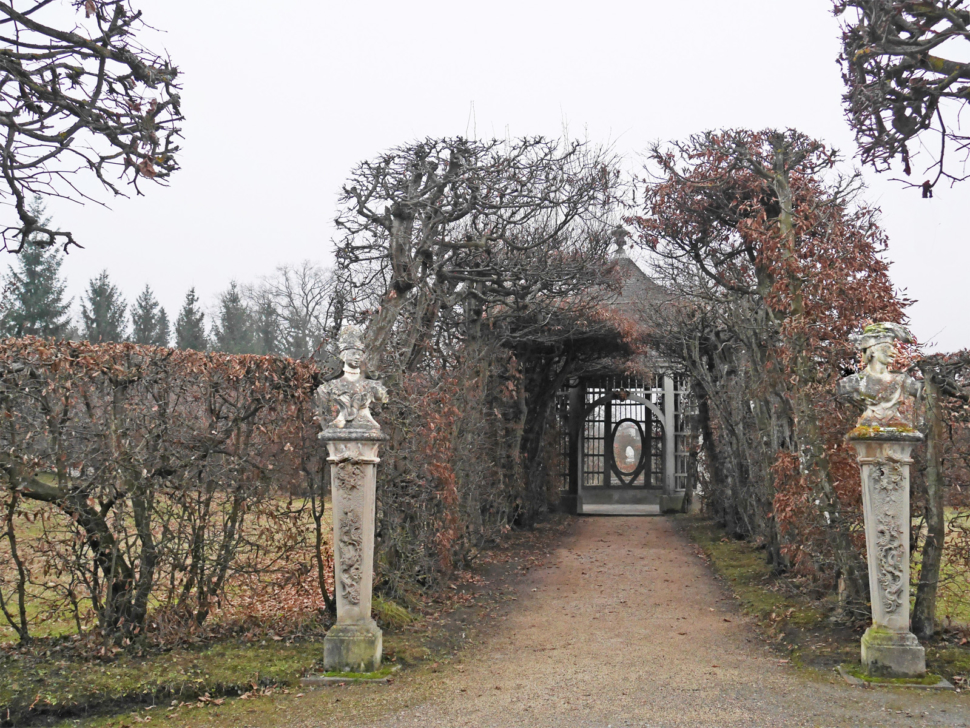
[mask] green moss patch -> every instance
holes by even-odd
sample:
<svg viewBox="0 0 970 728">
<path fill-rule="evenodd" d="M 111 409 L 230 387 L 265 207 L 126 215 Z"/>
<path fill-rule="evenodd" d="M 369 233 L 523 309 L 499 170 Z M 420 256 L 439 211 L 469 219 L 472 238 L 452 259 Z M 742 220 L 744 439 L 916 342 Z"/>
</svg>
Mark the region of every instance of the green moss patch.
<svg viewBox="0 0 970 728">
<path fill-rule="evenodd" d="M 390 665 L 386 665 L 377 671 L 366 673 L 345 672 L 333 671 L 323 673 L 323 677 L 334 678 L 343 678 L 357 680 L 377 680 L 389 677 L 393 672 L 397 671 L 398 666 Z"/>
<path fill-rule="evenodd" d="M 926 645 L 926 654 L 927 664 L 955 682 L 965 684 L 968 676 L 970 676 L 970 651 L 963 647 L 952 645 L 940 644 L 940 645 Z"/>
<path fill-rule="evenodd" d="M 826 611 L 810 600 L 800 597 L 791 589 L 786 589 L 774 574 L 771 567 L 766 563 L 765 554 L 751 543 L 727 538 L 724 532 L 711 521 L 694 516 L 682 516 L 678 518 L 683 523 L 690 538 L 703 550 L 715 571 L 727 581 L 738 598 L 742 611 L 755 617 L 764 625 L 778 628 L 787 625 L 800 628 L 809 628 L 820 625 L 826 619 Z"/>
<path fill-rule="evenodd" d="M 379 597 L 374 597 L 372 604 L 372 614 L 381 626 L 399 629 L 403 628 L 415 621 L 415 617 L 405 608 L 390 600 Z"/>
<path fill-rule="evenodd" d="M 290 644 L 268 638 L 255 643 L 223 642 L 198 650 L 181 649 L 145 657 L 122 655 L 108 663 L 49 659 L 37 660 L 15 653 L 3 655 L 0 661 L 0 726 L 23 726 L 52 717 L 73 717 L 138 705 L 151 705 L 172 700 L 193 701 L 207 694 L 210 698 L 237 695 L 259 688 L 296 685 L 300 677 L 323 657 L 322 634 L 316 638 Z"/>
<path fill-rule="evenodd" d="M 937 685 L 942 681 L 942 677 L 938 675 L 928 673 L 922 677 L 910 678 L 895 678 L 870 676 L 860 664 L 845 664 L 841 666 L 845 672 L 854 677 L 867 683 L 892 686 L 930 686 Z"/>
<path fill-rule="evenodd" d="M 677 516 L 677 521 L 688 537 L 698 545 L 714 570 L 727 584 L 736 597 L 741 611 L 755 619 L 765 639 L 796 667 L 806 667 L 826 671 L 859 656 L 859 634 L 851 628 L 831 621 L 829 617 L 836 606 L 834 600 L 813 600 L 801 591 L 802 585 L 791 579 L 776 574 L 766 560 L 766 552 L 752 543 L 729 538 L 710 520 L 698 515 Z"/>
<path fill-rule="evenodd" d="M 799 583 L 775 574 L 766 562 L 765 553 L 752 543 L 727 538 L 724 532 L 708 519 L 695 515 L 677 516 L 677 521 L 686 533 L 701 549 L 716 573 L 724 579 L 737 598 L 741 610 L 755 618 L 768 641 L 786 653 L 792 665 L 827 671 L 842 665 L 852 664 L 859 659 L 863 624 L 850 626 L 829 618 L 837 609 L 836 595 L 814 601 L 799 592 Z M 970 649 L 953 643 L 951 634 L 925 642 L 927 667 L 938 682 L 937 674 L 959 686 L 965 685 L 970 677 Z"/>
</svg>

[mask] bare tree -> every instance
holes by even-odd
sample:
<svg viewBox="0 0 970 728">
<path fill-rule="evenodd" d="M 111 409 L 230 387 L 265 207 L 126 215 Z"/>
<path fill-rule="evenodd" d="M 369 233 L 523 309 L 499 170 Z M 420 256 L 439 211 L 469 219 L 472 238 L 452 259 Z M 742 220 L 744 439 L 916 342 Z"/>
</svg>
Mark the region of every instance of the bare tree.
<svg viewBox="0 0 970 728">
<path fill-rule="evenodd" d="M 394 353 L 405 368 L 414 366 L 417 356 L 428 349 L 435 324 L 444 314 L 461 314 L 472 336 L 489 312 L 527 306 L 531 313 L 539 299 L 560 300 L 590 289 L 589 260 L 599 258 L 609 242 L 610 215 L 615 209 L 618 173 L 613 159 L 581 144 L 534 138 L 485 142 L 450 138 L 430 139 L 391 150 L 375 160 L 357 165 L 340 198 L 344 206 L 335 222 L 346 233 L 337 250 L 337 276 L 349 314 L 376 310 L 367 332 L 367 361 L 371 368 L 390 340 L 399 317 L 408 310 L 411 334 Z"/>
<path fill-rule="evenodd" d="M 306 260 L 297 265 L 280 265 L 275 272 L 247 291 L 251 307 L 256 311 L 268 305 L 272 306 L 277 316 L 277 332 L 279 352 L 293 358 L 304 358 L 312 355 L 322 340 L 332 338 L 335 328 L 339 328 L 340 318 L 339 300 L 335 295 L 332 272 L 310 261 Z"/>
<path fill-rule="evenodd" d="M 912 616 L 912 631 L 920 638 L 929 638 L 937 630 L 936 617 L 942 566 L 944 561 L 947 538 L 947 520 L 945 510 L 945 489 L 965 479 L 946 466 L 948 460 L 957 460 L 966 455 L 966 448 L 958 445 L 961 420 L 964 424 L 970 414 L 970 390 L 965 385 L 970 366 L 970 355 L 965 351 L 947 355 L 935 355 L 923 358 L 917 364 L 923 376 L 926 410 L 925 435 L 926 439 L 925 468 L 922 479 L 925 489 L 923 516 L 926 526 L 925 535 L 921 533 L 923 544 Z M 958 536 L 950 541 L 960 541 Z"/>
<path fill-rule="evenodd" d="M 967 178 L 965 166 L 970 138 L 961 128 L 959 116 L 970 96 L 970 64 L 964 60 L 970 47 L 970 11 L 965 0 L 932 0 L 924 3 L 907 0 L 835 0 L 835 13 L 844 17 L 841 62 L 847 91 L 844 96 L 847 117 L 855 132 L 863 161 L 878 170 L 886 170 L 897 157 L 908 177 L 918 152 L 912 148 L 917 142 L 930 158 L 930 178 L 910 185 L 922 188 L 924 197 L 932 197 L 932 189 L 942 177 L 956 182 Z"/>
<path fill-rule="evenodd" d="M 72 233 L 51 229 L 30 210 L 29 201 L 34 196 L 96 201 L 81 173 L 92 174 L 111 195 L 123 195 L 122 184 L 130 184 L 139 195 L 141 178 L 163 183 L 176 168 L 181 117 L 177 68 L 168 60 L 138 44 L 137 33 L 145 28 L 141 13 L 127 0 L 70 0 L 77 19 L 64 23 L 65 9 L 51 0 L 32 0 L 15 9 L 13 0 L 0 1 L 0 132 L 3 136 L 0 151 L 0 201 L 15 208 L 17 221 L 2 226 L 3 248 L 18 253 L 27 240 L 40 246 L 77 244 Z"/>
</svg>

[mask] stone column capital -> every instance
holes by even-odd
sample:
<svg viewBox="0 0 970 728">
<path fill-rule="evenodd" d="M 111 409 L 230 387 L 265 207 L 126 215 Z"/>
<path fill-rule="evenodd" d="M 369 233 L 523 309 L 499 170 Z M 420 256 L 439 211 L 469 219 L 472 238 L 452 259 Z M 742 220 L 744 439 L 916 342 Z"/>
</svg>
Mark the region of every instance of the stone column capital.
<svg viewBox="0 0 970 728">
<path fill-rule="evenodd" d="M 332 465 L 347 463 L 356 465 L 363 464 L 376 464 L 380 461 L 377 455 L 379 446 L 382 442 L 388 441 L 388 437 L 379 431 L 357 429 L 351 430 L 345 429 L 329 428 L 320 432 L 320 438 L 327 443 L 329 455 L 328 460 Z"/>
</svg>

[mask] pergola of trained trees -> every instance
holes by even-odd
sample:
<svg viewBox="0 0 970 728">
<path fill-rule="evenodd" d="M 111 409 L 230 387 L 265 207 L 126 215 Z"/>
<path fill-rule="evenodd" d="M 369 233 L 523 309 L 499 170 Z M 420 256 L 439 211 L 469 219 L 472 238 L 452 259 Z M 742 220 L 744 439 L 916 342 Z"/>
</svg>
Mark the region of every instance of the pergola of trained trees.
<svg viewBox="0 0 970 728">
<path fill-rule="evenodd" d="M 902 320 L 906 302 L 897 297 L 881 254 L 887 245 L 874 210 L 857 201 L 858 178 L 838 175 L 837 156 L 822 144 L 793 130 L 731 130 L 694 136 L 682 142 L 653 147 L 651 157 L 653 177 L 644 184 L 644 213 L 629 220 L 637 228 L 639 242 L 652 253 L 662 283 L 679 296 L 679 303 L 643 313 L 654 323 L 656 345 L 688 367 L 695 383 L 708 474 L 706 502 L 733 534 L 761 538 L 775 567 L 783 571 L 793 566 L 832 585 L 841 578 L 847 608 L 863 606 L 868 594 L 865 566 L 860 554 L 858 470 L 842 442 L 848 415 L 833 402 L 834 380 L 856 364 L 848 336 L 867 320 Z"/>
<path fill-rule="evenodd" d="M 615 159 L 585 144 L 538 138 L 484 141 L 446 138 L 427 139 L 397 148 L 357 166 L 343 188 L 337 224 L 344 234 L 337 244 L 335 320 L 367 320 L 366 367 L 387 381 L 392 398 L 380 418 L 391 439 L 379 477 L 379 571 L 396 580 L 388 586 L 393 593 L 416 580 L 431 584 L 452 565 L 470 557 L 509 523 L 532 524 L 550 507 L 544 455 L 555 394 L 568 376 L 581 374 L 590 361 L 635 348 L 631 333 L 601 310 L 617 283 L 612 257 L 621 185 Z"/>
</svg>

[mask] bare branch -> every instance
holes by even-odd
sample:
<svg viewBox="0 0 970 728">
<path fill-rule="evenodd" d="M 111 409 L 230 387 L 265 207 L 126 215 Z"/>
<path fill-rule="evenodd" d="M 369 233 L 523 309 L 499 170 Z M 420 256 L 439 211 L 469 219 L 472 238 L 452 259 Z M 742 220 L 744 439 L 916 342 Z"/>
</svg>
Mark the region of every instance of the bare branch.
<svg viewBox="0 0 970 728">
<path fill-rule="evenodd" d="M 137 195 L 142 177 L 163 184 L 177 168 L 181 115 L 177 68 L 166 59 L 138 45 L 136 32 L 144 24 L 129 0 L 71 0 L 74 9 L 85 16 L 71 31 L 58 28 L 60 9 L 51 6 L 50 0 L 36 0 L 28 10 L 18 11 L 11 2 L 0 2 L 0 26 L 4 26 L 0 50 L 0 133 L 3 145 L 0 154 L 0 203 L 13 207 L 17 220 L 0 227 L 4 249 L 18 253 L 27 240 L 36 245 L 78 245 L 72 233 L 49 229 L 30 212 L 29 201 L 34 195 L 100 203 L 84 184 L 75 184 L 74 177 L 92 175 L 113 196 L 124 196 L 120 183 L 132 185 Z"/>
</svg>

